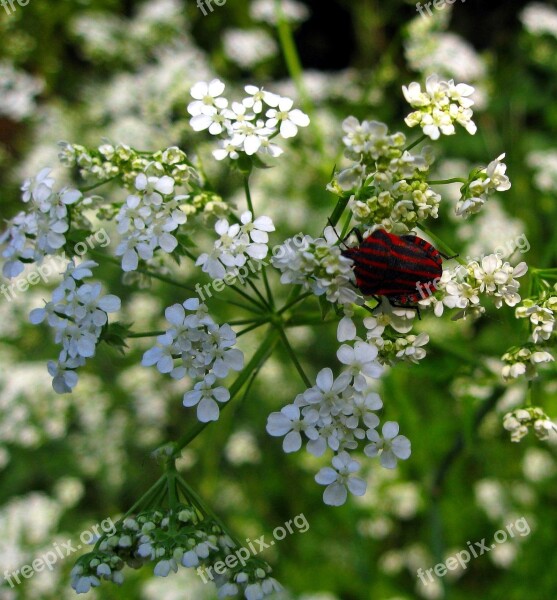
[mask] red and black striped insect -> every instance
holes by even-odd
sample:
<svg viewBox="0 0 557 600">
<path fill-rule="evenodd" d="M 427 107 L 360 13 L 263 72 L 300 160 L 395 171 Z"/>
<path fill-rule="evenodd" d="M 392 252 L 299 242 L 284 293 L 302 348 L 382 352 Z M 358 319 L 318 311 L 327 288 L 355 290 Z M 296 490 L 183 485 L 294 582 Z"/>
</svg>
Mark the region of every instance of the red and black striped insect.
<svg viewBox="0 0 557 600">
<path fill-rule="evenodd" d="M 360 230 L 353 229 L 360 242 L 358 247 L 347 248 L 342 251 L 343 255 L 353 260 L 357 287 L 365 296 L 385 296 L 393 306 L 408 306 L 428 297 L 436 291 L 436 286 L 442 274 L 442 254 L 428 242 L 412 234 L 398 236 L 379 228 L 363 240 Z"/>
</svg>

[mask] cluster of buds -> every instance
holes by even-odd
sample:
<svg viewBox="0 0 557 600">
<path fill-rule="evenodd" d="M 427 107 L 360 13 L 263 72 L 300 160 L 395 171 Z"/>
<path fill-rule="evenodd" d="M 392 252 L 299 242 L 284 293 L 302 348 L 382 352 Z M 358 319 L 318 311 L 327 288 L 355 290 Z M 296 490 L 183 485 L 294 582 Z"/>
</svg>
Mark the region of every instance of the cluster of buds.
<svg viewBox="0 0 557 600">
<path fill-rule="evenodd" d="M 85 179 L 92 179 L 102 181 L 115 178 L 119 178 L 125 187 L 132 188 L 138 175 L 147 172 L 149 176 L 158 177 L 171 176 L 177 185 L 198 187 L 201 180 L 200 176 L 185 153 L 177 147 L 171 147 L 153 154 L 139 152 L 124 144 L 113 145 L 109 143 L 102 144 L 97 148 L 88 148 L 82 145 L 60 142 L 59 161 L 69 167 L 79 167 L 80 175 Z"/>
<path fill-rule="evenodd" d="M 72 571 L 72 587 L 79 593 L 88 593 L 92 588 L 100 586 L 102 580 L 120 584 L 124 581 L 123 571 L 124 565 L 137 570 L 148 564 L 152 564 L 154 576 L 166 577 L 172 572 L 177 572 L 179 567 L 194 568 L 206 583 L 210 577 L 219 589 L 219 598 L 244 596 L 247 600 L 259 600 L 280 589 L 279 584 L 270 576 L 271 568 L 265 561 L 236 551 L 237 544 L 224 531 L 216 519 L 203 515 L 188 504 L 179 504 L 173 509 L 151 509 L 132 517 L 128 517 L 116 525 L 115 532 L 98 540 L 93 551 L 80 557 Z M 220 561 L 226 569 L 216 569 Z M 212 574 L 213 570 L 218 573 L 217 578 Z"/>
<path fill-rule="evenodd" d="M 540 407 L 528 407 L 522 408 L 506 414 L 503 421 L 504 428 L 511 433 L 511 441 L 518 442 L 528 434 L 530 428 L 532 428 L 536 436 L 541 440 L 547 440 L 552 432 L 557 432 L 557 427 Z"/>
<path fill-rule="evenodd" d="M 345 152 L 345 156 L 353 162 L 349 167 L 339 172 L 327 188 L 339 196 L 350 198 L 348 205 L 356 222 L 369 226 L 378 225 L 398 233 L 405 233 L 417 223 L 430 217 L 437 218 L 441 197 L 427 184 L 426 177 L 433 162 L 433 157 L 430 147 L 425 147 L 420 154 L 415 154 L 403 149 L 407 139 L 402 132 L 389 133 L 386 124 L 375 121 L 359 121 L 353 117 L 349 117 L 343 122 Z"/>
</svg>

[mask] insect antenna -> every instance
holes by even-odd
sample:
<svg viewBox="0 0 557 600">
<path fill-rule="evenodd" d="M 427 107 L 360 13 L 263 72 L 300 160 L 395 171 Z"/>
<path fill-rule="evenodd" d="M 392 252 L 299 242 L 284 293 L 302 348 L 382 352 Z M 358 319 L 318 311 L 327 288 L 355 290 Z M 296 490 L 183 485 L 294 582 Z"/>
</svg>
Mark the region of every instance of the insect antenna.
<svg viewBox="0 0 557 600">
<path fill-rule="evenodd" d="M 339 241 L 339 245 L 344 245 L 345 249 L 349 249 L 345 242 L 345 240 L 341 239 L 337 231 L 335 226 L 332 222 L 330 218 L 326 219 L 333 230 L 336 236 Z"/>
</svg>

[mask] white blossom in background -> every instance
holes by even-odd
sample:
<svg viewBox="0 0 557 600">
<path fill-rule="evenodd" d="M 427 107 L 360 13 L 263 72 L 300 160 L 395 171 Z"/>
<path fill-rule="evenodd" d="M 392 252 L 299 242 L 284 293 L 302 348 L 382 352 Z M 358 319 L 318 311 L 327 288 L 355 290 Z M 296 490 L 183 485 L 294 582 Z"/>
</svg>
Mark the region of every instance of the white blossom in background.
<svg viewBox="0 0 557 600">
<path fill-rule="evenodd" d="M 8 228 L 0 236 L 0 246 L 5 245 L 2 256 L 6 261 L 3 267 L 3 275 L 8 278 L 15 278 L 24 271 L 24 263 L 36 262 L 40 264 L 46 256 L 58 253 L 66 243 L 65 235 L 69 228 L 69 207 L 82 199 L 82 193 L 75 189 L 65 188 L 57 192 L 53 190 L 55 182 L 50 168 L 44 168 L 34 178 L 28 179 L 22 185 L 22 201 L 27 204 L 27 210 L 21 212 L 8 223 Z"/>
<path fill-rule="evenodd" d="M 86 261 L 78 265 L 73 259 L 68 265 L 62 283 L 54 290 L 51 301 L 42 308 L 34 309 L 30 314 L 30 322 L 35 325 L 45 322 L 54 330 L 55 342 L 63 347 L 57 361 L 49 361 L 48 370 L 53 378 L 53 389 L 59 394 L 70 393 L 77 384 L 78 380 L 77 369 L 85 365 L 87 359 L 94 357 L 104 327 L 108 321 L 108 314 L 119 311 L 122 303 L 116 295 L 102 295 L 101 283 L 85 283 L 84 280 L 92 276 L 92 269 L 99 265 L 92 261 Z"/>
<path fill-rule="evenodd" d="M 181 208 L 187 196 L 174 196 L 175 180 L 168 176 L 159 177 L 149 176 L 143 173 L 138 175 L 135 181 L 135 193 L 129 195 L 116 217 L 118 232 L 124 237 L 116 249 L 116 255 L 122 257 L 122 268 L 124 272 L 137 271 L 140 259 L 146 261 L 151 260 L 158 248 L 169 255 L 178 247 L 178 241 L 174 234 L 179 227 L 187 222 L 187 216 Z"/>
<path fill-rule="evenodd" d="M 248 95 L 241 100 L 230 103 L 222 95 L 226 85 L 219 80 L 213 80 L 209 83 L 199 82 L 192 87 L 191 93 L 195 100 L 187 108 L 192 117 L 190 123 L 195 131 L 208 130 L 210 134 L 221 137 L 218 148 L 212 152 L 216 160 L 230 159 L 237 160 L 242 152 L 249 156 L 257 155 L 276 157 L 282 155 L 282 148 L 271 141 L 278 134 L 285 139 L 296 136 L 300 127 L 307 127 L 310 122 L 309 117 L 300 110 L 293 107 L 293 100 L 250 85 L 244 87 Z"/>
<path fill-rule="evenodd" d="M 469 134 L 475 134 L 477 127 L 472 120 L 473 112 L 471 107 L 475 103 L 470 98 L 474 91 L 473 87 L 463 83 L 455 84 L 453 80 L 443 81 L 436 75 L 430 75 L 426 80 L 425 88 L 423 91 L 419 83 L 413 82 L 402 88 L 406 100 L 412 107 L 418 109 L 406 117 L 405 122 L 410 127 L 420 126 L 425 134 L 433 140 L 439 139 L 440 135 L 452 135 L 456 133 L 454 124 L 457 123 L 464 127 Z"/>
<path fill-rule="evenodd" d="M 201 254 L 196 262 L 196 266 L 201 266 L 203 271 L 207 273 L 214 279 L 223 279 L 227 273 L 234 273 L 238 268 L 243 266 L 250 260 L 262 261 L 268 255 L 268 233 L 273 232 L 275 228 L 271 219 L 266 216 L 260 216 L 254 220 L 251 211 L 246 211 L 240 215 L 240 223 L 231 224 L 225 219 L 220 219 L 215 226 L 215 230 L 219 237 L 215 242 L 211 252 Z"/>
<path fill-rule="evenodd" d="M 181 304 L 176 304 L 166 309 L 165 316 L 171 327 L 162 335 L 157 338 L 157 345 L 145 352 L 142 362 L 143 366 L 155 366 L 160 373 L 169 375 L 177 381 L 187 377 L 197 381 L 192 390 L 184 394 L 183 401 L 185 407 L 197 407 L 198 421 L 205 422 L 218 420 L 220 412 L 218 403 L 226 403 L 230 398 L 229 390 L 216 384 L 218 379 L 224 379 L 230 371 L 241 371 L 244 365 L 244 357 L 241 351 L 233 347 L 236 342 L 236 335 L 228 324 L 218 326 L 208 314 L 207 307 L 196 298 L 192 298 Z"/>
<path fill-rule="evenodd" d="M 527 31 L 535 35 L 549 34 L 557 38 L 557 10 L 548 4 L 539 2 L 534 2 L 527 5 L 520 14 L 520 19 Z"/>
<path fill-rule="evenodd" d="M 44 90 L 44 83 L 39 79 L 25 72 L 18 70 L 8 60 L 4 60 L 0 62 L 0 98 L 2 98 L 0 105 L 0 117 L 4 117 L 16 122 L 22 121 L 35 113 L 37 109 L 36 97 Z"/>
<path fill-rule="evenodd" d="M 250 15 L 253 20 L 264 22 L 271 25 L 277 25 L 276 0 L 254 0 L 250 5 Z M 292 23 L 300 23 L 308 19 L 310 14 L 308 8 L 303 4 L 294 0 L 281 0 L 280 3 L 282 15 L 288 21 Z"/>
<path fill-rule="evenodd" d="M 503 192 L 511 189 L 511 183 L 506 173 L 507 166 L 502 162 L 506 154 L 502 154 L 497 158 L 488 164 L 488 166 L 475 174 L 475 179 L 468 184 L 465 195 L 458 202 L 455 211 L 457 215 L 467 217 L 478 212 L 487 200 L 489 195 L 497 191 Z"/>
<path fill-rule="evenodd" d="M 264 29 L 254 29 L 250 30 L 242 29 L 229 29 L 224 32 L 223 39 L 224 50 L 227 57 L 233 62 L 243 69 L 250 69 L 270 58 L 276 55 L 279 49 L 274 39 Z"/>
<path fill-rule="evenodd" d="M 354 286 L 355 278 L 352 268 L 353 260 L 343 256 L 340 248 L 337 244 L 338 240 L 333 228 L 329 226 L 325 229 L 324 238 L 313 239 L 310 235 L 304 236 L 302 243 L 298 243 L 296 238 L 286 240 L 271 260 L 273 266 L 281 272 L 281 284 L 301 284 L 306 289 L 318 296 L 325 295 L 329 302 L 343 304 L 358 302 L 361 297 Z"/>
<path fill-rule="evenodd" d="M 557 151 L 549 149 L 542 151 L 536 151 L 532 152 L 527 155 L 527 163 L 535 171 L 534 180 L 537 187 L 542 191 L 553 192 L 557 190 Z"/>
</svg>

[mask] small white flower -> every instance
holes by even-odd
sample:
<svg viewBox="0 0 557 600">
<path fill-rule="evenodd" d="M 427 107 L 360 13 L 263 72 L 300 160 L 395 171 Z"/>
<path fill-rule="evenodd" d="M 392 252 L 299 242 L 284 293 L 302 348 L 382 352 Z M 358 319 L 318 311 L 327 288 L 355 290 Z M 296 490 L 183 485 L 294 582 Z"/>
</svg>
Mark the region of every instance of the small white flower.
<svg viewBox="0 0 557 600">
<path fill-rule="evenodd" d="M 204 82 L 197 82 L 191 89 L 191 96 L 196 100 L 188 105 L 188 112 L 194 117 L 201 114 L 209 115 L 225 108 L 228 103 L 226 99 L 221 97 L 225 89 L 225 84 L 217 79 L 215 79 L 208 83 Z"/>
<path fill-rule="evenodd" d="M 360 464 L 356 461 L 352 459 L 348 453 L 343 451 L 333 458 L 332 462 L 333 468 L 327 467 L 321 469 L 315 478 L 316 482 L 327 487 L 324 492 L 323 497 L 324 503 L 333 506 L 340 506 L 346 502 L 348 490 L 355 495 L 360 496 L 364 495 L 367 487 L 366 482 L 362 479 L 352 475 L 359 470 Z"/>
<path fill-rule="evenodd" d="M 215 375 L 209 374 L 204 381 L 199 382 L 195 385 L 193 390 L 184 394 L 183 402 L 184 406 L 189 407 L 197 406 L 197 412 L 198 420 L 204 423 L 218 420 L 220 412 L 219 407 L 216 401 L 223 403 L 227 402 L 230 398 L 230 394 L 228 390 L 221 386 L 213 387 L 216 380 Z"/>
<path fill-rule="evenodd" d="M 269 109 L 266 114 L 268 118 L 266 126 L 271 129 L 276 128 L 280 123 L 280 134 L 284 139 L 296 136 L 298 132 L 298 127 L 307 127 L 310 122 L 309 117 L 300 110 L 296 109 L 292 110 L 293 102 L 290 98 L 281 98 L 277 109 L 273 108 Z"/>
<path fill-rule="evenodd" d="M 375 429 L 368 430 L 367 437 L 372 443 L 366 446 L 364 451 L 367 456 L 374 457 L 380 455 L 380 462 L 383 467 L 390 469 L 396 468 L 397 463 L 397 459 L 404 460 L 408 459 L 411 453 L 411 448 L 410 441 L 405 436 L 399 435 L 399 425 L 395 422 L 389 421 L 384 423 L 381 436 Z"/>
<path fill-rule="evenodd" d="M 286 436 L 283 442 L 283 448 L 284 452 L 289 453 L 298 451 L 301 447 L 302 443 L 302 438 L 300 433 L 302 430 L 309 439 L 317 439 L 317 433 L 313 424 L 317 421 L 317 414 L 302 418 L 300 413 L 300 409 L 295 405 L 287 405 L 279 412 L 273 413 L 269 416 L 267 426 L 267 432 L 274 437 L 279 437 Z"/>
<path fill-rule="evenodd" d="M 405 122 L 410 127 L 421 126 L 424 133 L 435 141 L 441 134 L 448 135 L 453 135 L 455 131 L 454 123 L 456 122 L 463 126 L 470 134 L 474 134 L 477 128 L 472 119 L 473 114 L 470 107 L 475 103 L 469 98 L 474 92 L 474 87 L 464 84 L 455 84 L 453 80 L 443 81 L 436 75 L 430 75 L 426 81 L 425 90 L 422 91 L 420 84 L 415 82 L 403 87 L 403 93 L 408 103 L 417 110 L 406 117 Z"/>
<path fill-rule="evenodd" d="M 247 85 L 244 90 L 250 95 L 242 101 L 246 107 L 251 109 L 256 114 L 262 113 L 264 104 L 275 109 L 278 105 L 280 100 L 280 96 L 263 89 L 252 85 Z"/>
<path fill-rule="evenodd" d="M 340 362 L 346 365 L 350 368 L 350 372 L 354 374 L 362 373 L 370 377 L 377 378 L 381 376 L 383 369 L 376 360 L 378 353 L 377 347 L 362 341 L 357 341 L 353 347 L 346 345 L 342 345 L 337 352 L 337 356 Z"/>
</svg>

